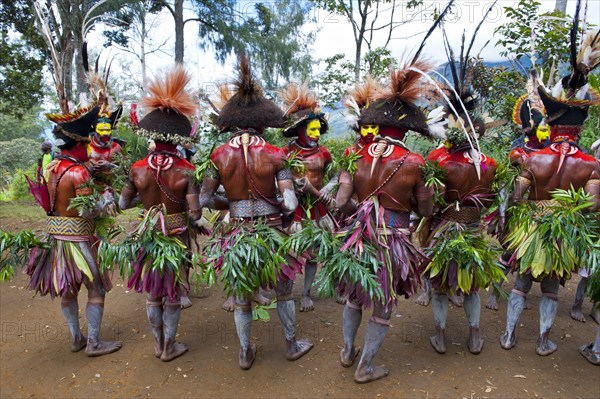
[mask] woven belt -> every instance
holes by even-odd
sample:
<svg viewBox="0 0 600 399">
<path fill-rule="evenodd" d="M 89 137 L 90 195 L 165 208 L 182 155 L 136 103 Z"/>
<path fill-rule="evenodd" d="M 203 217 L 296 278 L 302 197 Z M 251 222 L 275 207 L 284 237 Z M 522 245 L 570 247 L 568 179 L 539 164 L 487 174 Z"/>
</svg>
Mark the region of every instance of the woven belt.
<svg viewBox="0 0 600 399">
<path fill-rule="evenodd" d="M 551 199 L 549 200 L 536 200 L 532 201 L 536 206 L 536 211 L 534 215 L 535 216 L 542 216 L 552 214 L 552 208 L 560 205 L 560 203 L 556 200 Z"/>
<path fill-rule="evenodd" d="M 274 205 L 262 199 L 252 199 L 248 200 L 232 201 L 229 204 L 230 218 L 239 218 L 243 219 L 250 218 L 255 218 L 263 216 L 276 214 L 279 215 L 280 209 L 278 205 Z M 274 198 L 270 201 L 277 202 Z"/>
<path fill-rule="evenodd" d="M 174 231 L 172 230 L 186 228 L 188 224 L 187 212 L 182 213 L 170 214 L 165 215 L 165 228 L 167 232 Z M 161 230 L 161 226 L 160 223 L 156 223 L 153 228 L 156 231 Z"/>
<path fill-rule="evenodd" d="M 386 209 L 384 213 L 384 219 L 387 227 L 402 228 L 408 228 L 410 225 L 410 212 L 401 212 L 393 211 Z"/>
<path fill-rule="evenodd" d="M 443 211 L 441 217 L 446 220 L 455 222 L 468 224 L 480 222 L 481 215 L 479 209 L 475 207 L 464 207 L 464 206 L 457 210 L 454 205 L 449 207 L 449 208 Z"/>
<path fill-rule="evenodd" d="M 93 220 L 76 217 L 48 216 L 46 225 L 47 233 L 51 235 L 76 236 L 92 236 L 95 232 L 95 226 Z"/>
</svg>

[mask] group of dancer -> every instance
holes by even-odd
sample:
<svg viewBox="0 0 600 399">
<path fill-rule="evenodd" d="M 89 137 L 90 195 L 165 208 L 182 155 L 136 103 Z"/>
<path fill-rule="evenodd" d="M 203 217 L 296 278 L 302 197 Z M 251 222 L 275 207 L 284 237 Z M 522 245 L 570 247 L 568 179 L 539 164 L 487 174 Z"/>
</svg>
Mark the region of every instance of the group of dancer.
<svg viewBox="0 0 600 399">
<path fill-rule="evenodd" d="M 265 96 L 246 56 L 239 57 L 237 78 L 221 90 L 221 98 L 212 100 L 218 130 L 230 137 L 214 150 L 202 167 L 202 180 L 195 179 L 198 170 L 176 147 L 193 145 L 196 138 L 190 120 L 199 106 L 188 88 L 190 76 L 181 65 L 151 82 L 141 103 L 147 114 L 140 120 L 132 119 L 136 133 L 156 143 L 148 156 L 132 164 L 118 199 L 110 184 L 110 161 L 119 146 L 110 136 L 121 110 L 109 112 L 106 97 L 69 115 L 50 115 L 59 152 L 46 169 L 50 202 L 46 244 L 32 250 L 27 269 L 30 289 L 59 298 L 72 336 L 71 350 L 97 357 L 121 349 L 121 343 L 102 341 L 99 335 L 106 292 L 112 288 L 108 272 L 100 267 L 94 220 L 115 210 L 144 206 L 143 222 L 128 239 L 130 262 L 119 264 L 129 288 L 147 294 L 146 311 L 155 341 L 155 356 L 166 362 L 185 354 L 187 346 L 175 340 L 184 296 L 190 291 L 190 248 L 195 234 L 209 232 L 203 209 L 228 210 L 228 223 L 214 229 L 202 255 L 233 300 L 234 320 L 240 343 L 239 367 L 249 370 L 256 358 L 257 346 L 251 343 L 252 304 L 260 289 L 274 289 L 289 361 L 297 360 L 313 348 L 313 342 L 296 337 L 296 305 L 291 291 L 297 274 L 305 273 L 300 311 L 314 310 L 311 292 L 319 264 L 337 286 L 337 300 L 343 304 L 341 366 L 350 367 L 359 359 L 353 379 L 362 384 L 388 376 L 388 370 L 372 363 L 389 329 L 393 307 L 401 296 L 411 298 L 424 284 L 431 290 L 435 332 L 429 341 L 437 353 L 447 352 L 446 325 L 449 298 L 462 297 L 469 326 L 468 351 L 478 355 L 485 344 L 480 333 L 480 289 L 500 285 L 509 270 L 516 272 L 516 282 L 508 300 L 506 328 L 499 341 L 504 350 L 516 346 L 518 321 L 533 281 L 541 282 L 540 332 L 535 351 L 543 357 L 557 350 L 549 335 L 557 310 L 559 285 L 588 259 L 578 243 L 557 235 L 546 241 L 539 231 L 548 231 L 553 214 L 557 217 L 566 203 L 554 197 L 557 189 L 572 193 L 583 190 L 586 204 L 576 213 L 589 229 L 597 226 L 597 211 L 600 205 L 600 162 L 577 145 L 590 106 L 597 105 L 600 97 L 587 84 L 587 75 L 599 62 L 598 55 L 590 60 L 584 47 L 570 74 L 549 89 L 532 73 L 527 91 L 516 106 L 515 117 L 527 138 L 525 144 L 510 155 L 519 172 L 510 195 L 510 204 L 532 205 L 531 218 L 510 217 L 500 204 L 498 239 L 505 245 L 504 268 L 484 231 L 483 214 L 497 203 L 497 162 L 480 151 L 478 141 L 487 130 L 467 66 L 450 59 L 454 85 L 441 85 L 429 76 L 434 67 L 417 56 L 403 66 L 392 70 L 385 85 L 368 78 L 354 86 L 345 102 L 357 136 L 355 144 L 345 151 L 342 171 L 329 176 L 332 154 L 318 142 L 328 129 L 328 119 L 308 85 L 291 85 L 282 93 L 283 108 Z M 328 249 L 281 253 L 280 247 L 307 228 L 330 232 L 340 245 L 334 249 L 352 254 L 348 268 L 331 265 L 320 257 Z M 407 148 L 404 140 L 408 130 L 442 143 L 426 159 Z M 79 327 L 77 296 L 82 283 L 88 291 L 86 338 Z M 265 128 L 281 128 L 283 136 L 294 139 L 283 149 L 270 144 L 263 136 Z M 600 326 L 595 342 L 579 349 L 591 363 L 600 364 Z M 372 307 L 361 349 L 355 343 L 364 310 Z M 97 199 L 93 206 L 73 208 L 71 200 L 86 196 Z M 598 32 L 589 32 L 583 46 L 600 46 Z M 248 237 L 259 247 L 266 244 L 266 252 L 250 251 Z M 415 216 L 419 222 L 420 241 L 415 238 Z M 599 292 L 589 289 L 591 297 L 597 302 Z M 587 231 L 587 237 L 598 237 L 598 231 Z"/>
</svg>

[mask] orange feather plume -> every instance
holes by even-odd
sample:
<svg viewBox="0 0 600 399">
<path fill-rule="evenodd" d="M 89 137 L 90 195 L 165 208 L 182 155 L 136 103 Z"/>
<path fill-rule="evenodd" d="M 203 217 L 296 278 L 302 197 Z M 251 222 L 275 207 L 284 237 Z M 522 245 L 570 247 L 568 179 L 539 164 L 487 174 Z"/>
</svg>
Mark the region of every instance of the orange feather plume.
<svg viewBox="0 0 600 399">
<path fill-rule="evenodd" d="M 318 102 L 316 94 L 308 88 L 308 84 L 305 82 L 301 84 L 292 83 L 282 90 L 281 89 L 280 95 L 285 105 L 286 111 L 286 115 L 294 113 L 301 110 L 308 109 L 314 110 L 314 109 L 318 108 Z"/>
<path fill-rule="evenodd" d="M 349 96 L 344 102 L 344 106 L 352 110 L 356 106 L 360 109 L 364 108 L 376 98 L 384 93 L 384 88 L 374 79 L 370 76 L 367 76 L 364 81 L 358 83 L 348 92 Z M 353 103 L 351 99 L 354 99 Z"/>
<path fill-rule="evenodd" d="M 155 79 L 148 84 L 148 90 L 150 95 L 142 99 L 141 103 L 150 110 L 157 109 L 165 110 L 170 109 L 190 118 L 195 113 L 198 105 L 192 96 L 185 88 L 191 80 L 189 73 L 181 65 L 177 65 L 168 71 L 164 80 Z"/>
<path fill-rule="evenodd" d="M 429 61 L 425 60 L 418 60 L 411 64 L 405 64 L 404 67 L 397 69 L 392 69 L 390 73 L 390 83 L 382 98 L 391 101 L 400 101 L 409 104 L 415 104 L 420 97 L 424 94 L 424 90 L 431 92 L 429 85 L 421 81 L 422 77 L 420 73 L 408 69 L 410 66 L 420 70 L 425 73 L 429 72 L 433 68 L 433 64 Z"/>
</svg>

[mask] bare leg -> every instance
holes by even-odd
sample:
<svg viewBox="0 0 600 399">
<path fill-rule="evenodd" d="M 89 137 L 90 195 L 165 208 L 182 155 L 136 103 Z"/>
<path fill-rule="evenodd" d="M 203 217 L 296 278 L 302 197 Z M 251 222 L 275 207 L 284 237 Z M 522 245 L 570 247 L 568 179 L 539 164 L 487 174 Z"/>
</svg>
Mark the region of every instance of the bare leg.
<svg viewBox="0 0 600 399">
<path fill-rule="evenodd" d="M 446 293 L 441 293 L 437 291 L 434 291 L 433 296 L 433 308 L 435 323 L 436 335 L 430 337 L 430 342 L 437 353 L 444 354 L 446 351 L 446 343 L 445 326 L 448 309 L 448 297 Z"/>
<path fill-rule="evenodd" d="M 254 293 L 252 300 L 262 306 L 267 306 L 271 304 L 271 300 L 260 293 L 260 290 L 256 290 Z"/>
<path fill-rule="evenodd" d="M 186 309 L 192 306 L 192 303 L 187 293 L 181 293 L 181 309 Z"/>
<path fill-rule="evenodd" d="M 163 306 L 164 343 L 163 352 L 160 358 L 162 361 L 167 362 L 172 360 L 184 354 L 188 349 L 186 345 L 175 341 L 179 321 L 181 312 L 181 303 L 178 301 L 171 301 L 167 299 Z"/>
<path fill-rule="evenodd" d="M 503 348 L 508 350 L 514 347 L 516 343 L 516 329 L 521 314 L 525 306 L 525 294 L 519 291 L 513 290 L 510 295 L 507 306 L 507 312 L 506 329 L 500 338 L 500 343 Z"/>
<path fill-rule="evenodd" d="M 286 342 L 286 358 L 291 361 L 298 359 L 312 349 L 313 345 L 308 339 L 296 340 L 295 336 L 296 332 L 296 325 L 295 304 L 291 296 L 294 281 L 288 280 L 278 282 L 276 288 L 277 300 L 277 309 L 279 318 L 283 328 Z"/>
<path fill-rule="evenodd" d="M 102 322 L 104 306 L 104 297 L 93 297 L 88 299 L 88 303 L 86 309 L 86 315 L 88 323 L 88 338 L 85 352 L 89 357 L 99 356 L 112 353 L 118 350 L 122 347 L 122 343 L 119 341 L 102 341 L 99 339 L 101 322 Z"/>
<path fill-rule="evenodd" d="M 235 307 L 235 301 L 233 296 L 229 296 L 222 306 L 223 310 L 227 311 L 228 312 L 233 312 Z"/>
<path fill-rule="evenodd" d="M 239 366 L 244 370 L 250 369 L 256 357 L 256 352 L 257 350 L 256 345 L 250 343 L 250 337 L 252 321 L 251 301 L 244 299 L 238 299 L 236 302 L 236 306 L 234 312 L 234 318 L 237 332 L 240 343 L 239 362 Z"/>
<path fill-rule="evenodd" d="M 577 321 L 584 322 L 586 321 L 582 311 L 582 307 L 585 295 L 585 291 L 588 278 L 586 277 L 581 277 L 577 287 L 576 292 L 575 299 L 571 309 L 570 314 L 571 318 Z"/>
<path fill-rule="evenodd" d="M 464 304 L 465 313 L 469 322 L 470 334 L 467 343 L 467 347 L 472 354 L 478 354 L 481 352 L 484 342 L 479 333 L 480 311 L 481 311 L 480 298 L 477 292 L 469 295 L 465 295 Z"/>
<path fill-rule="evenodd" d="M 452 303 L 454 306 L 458 307 L 462 307 L 464 302 L 464 299 L 462 295 L 452 294 L 448 294 L 448 298 Z"/>
<path fill-rule="evenodd" d="M 431 283 L 429 278 L 425 278 L 424 281 L 423 291 L 418 297 L 416 300 L 416 303 L 423 306 L 428 306 L 430 302 L 432 296 L 431 287 Z"/>
<path fill-rule="evenodd" d="M 590 317 L 598 324 L 600 324 L 600 304 L 596 302 L 596 303 L 593 304 L 592 308 L 592 312 L 590 313 Z"/>
<path fill-rule="evenodd" d="M 310 293 L 317 269 L 317 264 L 313 262 L 308 262 L 305 266 L 305 270 L 304 289 L 303 294 L 301 299 L 300 310 L 301 312 L 305 312 L 314 310 L 314 305 L 310 295 Z"/>
<path fill-rule="evenodd" d="M 344 307 L 343 316 L 343 332 L 344 346 L 341 351 L 340 356 L 340 362 L 343 367 L 351 367 L 353 364 L 356 357 L 360 351 L 360 348 L 356 348 L 354 345 L 355 340 L 358 329 L 361 323 L 362 315 L 362 308 L 361 306 L 348 301 Z"/>
<path fill-rule="evenodd" d="M 150 297 L 149 295 L 146 304 L 147 315 L 149 322 L 151 326 L 152 332 L 155 339 L 155 357 L 160 358 L 163 352 L 164 348 L 163 318 L 163 307 L 162 298 L 158 297 Z"/>
<path fill-rule="evenodd" d="M 382 344 L 389 328 L 389 320 L 391 316 L 391 310 L 387 310 L 382 304 L 374 304 L 374 310 L 366 329 L 365 336 L 364 349 L 358 365 L 354 375 L 355 382 L 360 383 L 368 383 L 386 377 L 390 372 L 383 366 L 376 366 L 372 365 L 372 361 Z"/>
<path fill-rule="evenodd" d="M 543 294 L 540 300 L 539 308 L 540 310 L 540 336 L 538 339 L 536 347 L 536 353 L 541 356 L 546 356 L 556 351 L 557 347 L 556 344 L 549 339 L 550 330 L 554 322 L 556 316 L 558 305 L 557 299 L 549 297 L 547 294 Z"/>
<path fill-rule="evenodd" d="M 77 296 L 69 292 L 61 298 L 61 308 L 64 316 L 68 324 L 72 339 L 70 351 L 77 352 L 86 347 L 87 343 L 87 339 L 83 334 L 80 328 L 79 322 L 78 307 Z"/>
</svg>

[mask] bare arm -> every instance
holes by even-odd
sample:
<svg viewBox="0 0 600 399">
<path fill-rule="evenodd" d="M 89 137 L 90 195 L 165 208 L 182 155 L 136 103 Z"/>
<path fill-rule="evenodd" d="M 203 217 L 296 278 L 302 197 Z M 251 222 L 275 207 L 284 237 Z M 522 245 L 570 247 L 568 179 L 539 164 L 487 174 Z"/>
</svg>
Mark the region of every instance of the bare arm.
<svg viewBox="0 0 600 399">
<path fill-rule="evenodd" d="M 345 214 L 349 215 L 353 214 L 356 210 L 356 206 L 351 200 L 354 190 L 353 180 L 351 174 L 347 171 L 343 170 L 340 174 L 339 179 L 339 186 L 336 198 L 336 205 L 339 210 Z"/>
<path fill-rule="evenodd" d="M 285 213 L 293 212 L 298 206 L 298 201 L 295 193 L 293 181 L 292 179 L 284 179 L 282 180 L 278 180 L 278 188 L 283 198 L 282 207 L 282 211 Z"/>
<path fill-rule="evenodd" d="M 199 198 L 199 187 L 190 180 L 186 193 L 186 199 L 188 207 L 188 218 L 193 222 L 201 218 L 202 214 L 202 209 L 200 205 Z"/>
<path fill-rule="evenodd" d="M 596 211 L 600 209 L 600 180 L 599 173 L 593 171 L 591 178 L 589 179 L 584 187 L 585 192 L 592 196 L 592 200 L 595 204 L 592 210 Z"/>
<path fill-rule="evenodd" d="M 119 208 L 123 210 L 131 208 L 135 206 L 139 203 L 139 196 L 137 196 L 137 190 L 129 178 L 125 182 L 119 198 Z"/>
<path fill-rule="evenodd" d="M 200 208 L 204 208 L 217 209 L 217 203 L 222 202 L 222 197 L 215 195 L 220 183 L 218 179 L 211 178 L 206 176 L 203 180 L 199 198 L 199 204 Z"/>
<path fill-rule="evenodd" d="M 515 180 L 514 185 L 514 190 L 512 198 L 512 202 L 518 202 L 522 200 L 532 184 L 531 175 L 528 171 L 524 170 Z"/>
</svg>

